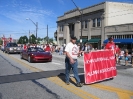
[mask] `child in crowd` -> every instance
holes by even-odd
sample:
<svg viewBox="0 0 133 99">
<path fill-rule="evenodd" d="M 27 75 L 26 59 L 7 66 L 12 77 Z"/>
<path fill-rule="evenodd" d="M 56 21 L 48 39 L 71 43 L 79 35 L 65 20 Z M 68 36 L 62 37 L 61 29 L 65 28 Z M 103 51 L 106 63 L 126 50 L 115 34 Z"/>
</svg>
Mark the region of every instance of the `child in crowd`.
<svg viewBox="0 0 133 99">
<path fill-rule="evenodd" d="M 125 66 L 129 65 L 128 64 L 128 59 L 129 61 L 128 56 L 128 50 L 126 48 L 125 53 Z"/>
</svg>

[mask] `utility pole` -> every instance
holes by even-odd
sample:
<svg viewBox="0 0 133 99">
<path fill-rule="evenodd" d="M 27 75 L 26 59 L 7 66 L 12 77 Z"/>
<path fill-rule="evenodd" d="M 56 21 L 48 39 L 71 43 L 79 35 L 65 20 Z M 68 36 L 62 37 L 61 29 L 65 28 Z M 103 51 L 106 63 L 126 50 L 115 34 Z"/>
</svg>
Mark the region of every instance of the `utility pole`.
<svg viewBox="0 0 133 99">
<path fill-rule="evenodd" d="M 29 41 L 28 39 L 30 45 L 30 29 L 29 31 Z"/>
<path fill-rule="evenodd" d="M 36 22 L 36 39 L 37 41 L 37 36 L 38 26 L 38 22 Z"/>
<path fill-rule="evenodd" d="M 48 24 L 47 26 L 47 45 L 48 43 Z"/>
<path fill-rule="evenodd" d="M 26 20 L 30 20 L 36 27 L 36 39 L 37 41 L 37 36 L 38 26 L 38 22 L 35 23 L 34 21 L 29 18 L 26 18 Z"/>
</svg>

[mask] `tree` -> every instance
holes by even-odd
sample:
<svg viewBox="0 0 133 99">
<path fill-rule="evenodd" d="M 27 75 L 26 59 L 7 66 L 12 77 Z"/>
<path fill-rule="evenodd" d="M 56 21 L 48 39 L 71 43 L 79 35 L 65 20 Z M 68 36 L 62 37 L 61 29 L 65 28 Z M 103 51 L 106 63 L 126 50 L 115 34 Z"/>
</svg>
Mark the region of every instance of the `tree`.
<svg viewBox="0 0 133 99">
<path fill-rule="evenodd" d="M 28 37 L 26 36 L 21 36 L 18 41 L 18 44 L 24 44 L 28 43 Z"/>
<path fill-rule="evenodd" d="M 49 43 L 53 43 L 53 38 L 49 38 Z"/>
<path fill-rule="evenodd" d="M 21 36 L 18 41 L 17 43 L 19 44 L 23 44 L 22 38 L 24 37 Z"/>
<path fill-rule="evenodd" d="M 37 44 L 40 44 L 40 40 L 41 41 L 44 39 L 39 37 L 37 39 Z"/>
<path fill-rule="evenodd" d="M 53 43 L 53 38 L 50 38 L 46 36 L 45 38 L 44 36 L 44 41 L 47 41 L 47 37 L 48 39 L 48 43 Z"/>
<path fill-rule="evenodd" d="M 31 44 L 35 44 L 36 42 L 36 38 L 34 34 L 32 34 L 29 39 L 29 41 Z"/>
<path fill-rule="evenodd" d="M 3 43 L 2 39 L 0 39 L 0 45 L 4 44 Z"/>
</svg>

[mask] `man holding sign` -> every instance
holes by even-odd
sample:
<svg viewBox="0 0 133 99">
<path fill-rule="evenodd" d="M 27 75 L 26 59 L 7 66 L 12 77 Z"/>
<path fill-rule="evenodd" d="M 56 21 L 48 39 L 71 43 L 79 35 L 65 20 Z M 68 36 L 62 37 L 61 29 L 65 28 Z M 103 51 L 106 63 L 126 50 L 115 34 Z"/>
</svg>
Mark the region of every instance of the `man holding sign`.
<svg viewBox="0 0 133 99">
<path fill-rule="evenodd" d="M 69 75 L 71 68 L 72 68 L 74 75 L 75 78 L 77 83 L 77 85 L 76 83 L 77 87 L 82 87 L 83 85 L 80 80 L 79 76 L 78 75 L 78 70 L 77 66 L 78 68 L 78 63 L 77 56 L 80 54 L 78 46 L 75 44 L 77 39 L 75 38 L 77 37 L 71 37 L 71 42 L 70 42 L 66 45 L 65 52 L 66 52 L 65 65 L 66 69 L 65 67 L 65 76 L 66 84 L 69 85 L 70 84 L 69 81 Z"/>
<path fill-rule="evenodd" d="M 114 42 L 113 43 L 113 39 L 114 38 L 110 37 L 108 38 L 109 42 L 106 44 L 105 49 L 110 49 L 115 50 L 116 46 Z"/>
</svg>

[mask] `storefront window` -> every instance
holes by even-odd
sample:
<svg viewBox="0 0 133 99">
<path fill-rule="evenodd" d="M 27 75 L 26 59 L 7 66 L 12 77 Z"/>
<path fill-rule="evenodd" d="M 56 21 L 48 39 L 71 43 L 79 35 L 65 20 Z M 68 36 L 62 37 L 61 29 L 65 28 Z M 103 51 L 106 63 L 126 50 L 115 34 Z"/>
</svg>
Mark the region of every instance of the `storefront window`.
<svg viewBox="0 0 133 99">
<path fill-rule="evenodd" d="M 64 27 L 62 24 L 62 32 Z"/>
<path fill-rule="evenodd" d="M 97 18 L 97 27 L 100 27 L 101 19 L 99 18 Z"/>
<path fill-rule="evenodd" d="M 93 21 L 93 27 L 96 27 L 96 23 L 94 18 Z"/>
<path fill-rule="evenodd" d="M 86 19 L 85 24 L 85 28 L 88 28 L 87 22 L 88 23 Z"/>
</svg>

